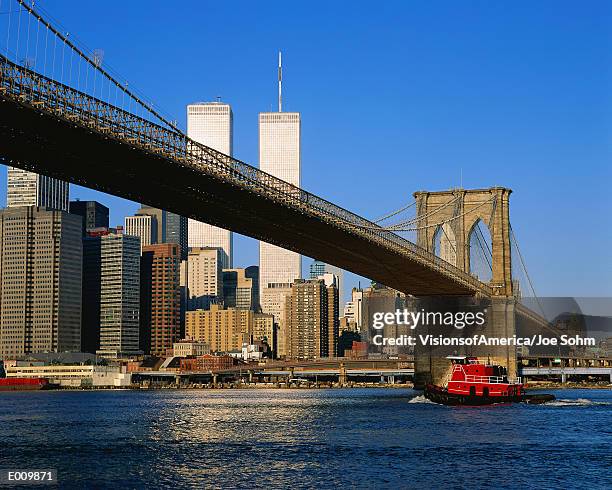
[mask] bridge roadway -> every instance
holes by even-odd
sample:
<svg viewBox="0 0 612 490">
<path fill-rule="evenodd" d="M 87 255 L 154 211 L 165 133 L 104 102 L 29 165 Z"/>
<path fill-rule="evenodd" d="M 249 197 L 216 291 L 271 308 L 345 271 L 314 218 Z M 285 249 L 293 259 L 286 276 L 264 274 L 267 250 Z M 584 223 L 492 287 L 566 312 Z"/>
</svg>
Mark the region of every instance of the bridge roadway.
<svg viewBox="0 0 612 490">
<path fill-rule="evenodd" d="M 332 376 L 339 377 L 344 373 L 347 378 L 354 377 L 383 377 L 404 376 L 412 378 L 414 374 L 414 361 L 412 357 L 398 359 L 323 359 L 310 361 L 276 362 L 269 362 L 258 364 L 239 365 L 232 368 L 206 372 L 194 371 L 152 371 L 134 372 L 138 378 L 153 378 L 164 379 L 188 378 L 194 376 L 216 376 L 225 377 L 248 376 L 286 378 L 315 378 L 319 376 Z"/>
<path fill-rule="evenodd" d="M 165 379 L 188 378 L 192 376 L 213 376 L 217 375 L 222 377 L 249 376 L 300 379 L 310 379 L 322 376 L 340 377 L 344 374 L 347 378 L 356 377 L 388 377 L 401 376 L 414 378 L 414 359 L 409 357 L 400 359 L 334 359 L 311 361 L 281 362 L 272 362 L 237 366 L 233 368 L 210 372 L 197 372 L 185 371 L 181 372 L 161 371 L 136 373 L 139 378 L 152 378 Z M 609 376 L 612 384 L 612 359 L 606 358 L 572 357 L 558 357 L 546 355 L 519 358 L 519 375 L 523 377 L 539 376 L 544 377 L 559 377 L 564 381 L 571 375 Z"/>
<path fill-rule="evenodd" d="M 536 376 L 541 377 L 561 377 L 564 383 L 568 376 L 583 375 L 594 376 L 608 376 L 612 385 L 612 367 L 522 367 L 518 369 L 522 377 L 528 377 Z"/>
<path fill-rule="evenodd" d="M 184 378 L 188 378 L 194 376 L 203 376 L 238 377 L 250 376 L 295 379 L 307 379 L 326 376 L 337 377 L 341 376 L 341 369 L 303 369 L 298 371 L 286 370 L 264 370 L 245 366 L 242 370 L 225 370 L 217 372 L 183 371 L 179 372 L 161 371 L 138 371 L 131 373 L 141 378 L 165 378 L 169 379 Z M 414 368 L 394 369 L 391 368 L 387 369 L 365 368 L 363 369 L 348 369 L 344 372 L 348 378 L 353 377 L 378 377 L 405 376 L 411 379 L 414 375 Z"/>
<path fill-rule="evenodd" d="M 436 295 L 492 295 L 490 286 L 394 233 L 327 201 L 244 163 L 189 140 L 184 134 L 158 125 L 41 75 L 0 56 L 0 138 L 4 163 L 168 210 L 178 214 L 212 224 L 310 256 L 380 282 L 405 293 L 419 296 Z"/>
<path fill-rule="evenodd" d="M 245 367 L 256 375 L 263 376 L 289 376 L 297 378 L 303 377 L 326 376 L 324 375 L 339 376 L 344 370 L 347 376 L 371 376 L 414 375 L 414 357 L 410 357 L 400 359 L 337 359 L 309 361 L 285 362 L 272 362 L 252 367 L 238 366 L 227 370 L 219 371 L 220 374 L 227 374 L 239 372 L 245 372 Z"/>
<path fill-rule="evenodd" d="M 612 358 L 579 357 L 557 356 L 526 356 L 520 359 L 519 369 L 522 376 L 561 377 L 564 383 L 568 376 L 584 375 L 595 376 L 608 376 L 612 384 Z"/>
</svg>

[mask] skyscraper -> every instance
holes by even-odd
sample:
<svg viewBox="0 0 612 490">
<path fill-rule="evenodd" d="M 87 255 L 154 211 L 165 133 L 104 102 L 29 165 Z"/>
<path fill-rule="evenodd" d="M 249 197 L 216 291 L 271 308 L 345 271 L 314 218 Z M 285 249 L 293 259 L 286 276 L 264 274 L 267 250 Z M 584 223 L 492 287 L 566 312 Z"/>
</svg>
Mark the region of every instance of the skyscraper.
<svg viewBox="0 0 612 490">
<path fill-rule="evenodd" d="M 45 352 L 79 351 L 81 347 L 81 301 L 82 253 L 81 218 L 61 211 L 31 206 L 4 209 L 0 214 L 0 357 Z"/>
<path fill-rule="evenodd" d="M 277 338 L 275 352 L 276 356 L 281 358 L 286 356 L 286 314 L 285 305 L 288 297 L 292 295 L 292 285 L 275 283 L 269 287 L 260 289 L 260 302 L 262 311 L 273 316 L 274 326 Z"/>
<path fill-rule="evenodd" d="M 323 357 L 335 357 L 338 335 L 338 292 L 335 282 L 335 277 L 331 274 L 326 274 L 320 278 L 309 280 L 296 280 L 293 285 L 291 296 L 287 297 L 285 305 L 286 313 L 286 333 L 285 338 L 287 358 L 298 359 L 313 359 Z"/>
<path fill-rule="evenodd" d="M 245 276 L 252 279 L 252 307 L 253 311 L 257 312 L 261 312 L 260 296 L 259 273 L 259 266 L 250 266 L 245 269 Z"/>
<path fill-rule="evenodd" d="M 343 295 L 344 271 L 337 267 L 318 260 L 314 260 L 310 266 L 310 279 L 315 279 L 327 273 L 335 275 L 337 279 L 337 285 L 339 293 L 339 305 L 342 310 L 344 307 Z"/>
<path fill-rule="evenodd" d="M 215 303 L 221 300 L 223 294 L 222 249 L 211 247 L 197 247 L 190 249 L 187 261 L 181 264 L 182 270 L 182 274 L 181 285 L 186 287 L 187 306 L 187 310 L 206 309 L 210 307 L 211 303 Z"/>
<path fill-rule="evenodd" d="M 188 253 L 188 220 L 186 217 L 170 212 L 166 212 L 166 233 L 164 239 L 164 243 L 178 243 L 180 247 L 181 260 L 186 260 Z"/>
<path fill-rule="evenodd" d="M 7 207 L 30 206 L 46 207 L 64 211 L 68 211 L 69 207 L 69 184 L 60 180 L 17 168 L 13 167 L 8 167 L 7 172 Z"/>
<path fill-rule="evenodd" d="M 142 205 L 140 209 L 136 212 L 136 216 L 150 216 L 155 218 L 157 225 L 157 231 L 155 241 L 150 243 L 175 243 L 180 244 L 181 260 L 186 260 L 188 252 L 188 222 L 187 218 L 181 216 L 173 213 L 150 206 Z"/>
<path fill-rule="evenodd" d="M 141 270 L 141 282 L 140 331 L 141 349 L 150 354 L 159 356 L 166 355 L 167 350 L 172 348 L 174 343 L 180 339 L 181 332 L 180 315 L 180 288 L 179 284 L 180 268 L 179 244 L 158 244 L 142 247 Z"/>
<path fill-rule="evenodd" d="M 360 331 L 362 340 L 370 344 L 371 351 L 375 350 L 381 352 L 385 352 L 389 354 L 398 354 L 398 346 L 391 346 L 387 345 L 383 347 L 375 346 L 371 341 L 374 334 L 381 334 L 386 338 L 398 337 L 399 334 L 410 333 L 409 329 L 406 325 L 386 324 L 383 330 L 375 330 L 373 326 L 373 320 L 374 314 L 384 314 L 401 310 L 406 307 L 406 295 L 393 289 L 377 283 L 372 282 L 371 286 L 365 289 L 362 294 L 357 297 L 361 300 L 361 312 L 362 324 Z M 409 331 L 398 331 L 403 328 Z"/>
<path fill-rule="evenodd" d="M 166 234 L 166 212 L 160 209 L 144 205 L 141 206 L 134 215 L 137 216 L 149 216 L 153 218 L 156 224 L 155 229 L 151 231 L 154 235 L 151 242 L 146 244 L 164 243 L 164 238 Z M 126 223 L 126 229 L 127 227 L 127 221 Z"/>
<path fill-rule="evenodd" d="M 186 336 L 192 339 L 203 341 L 209 344 L 212 352 L 225 352 L 238 350 L 242 348 L 243 343 L 248 343 L 254 327 L 254 313 L 249 310 L 242 310 L 233 308 L 225 309 L 220 305 L 214 304 L 207 310 L 188 311 L 186 315 Z"/>
<path fill-rule="evenodd" d="M 202 102 L 187 105 L 187 131 L 188 137 L 197 142 L 227 155 L 233 155 L 233 117 L 231 108 L 229 104 L 218 102 Z M 191 219 L 189 219 L 188 230 L 189 237 L 188 242 L 189 247 L 219 247 L 223 249 L 223 268 L 231 268 L 233 264 L 233 235 L 231 231 Z"/>
<path fill-rule="evenodd" d="M 109 228 L 109 208 L 96 201 L 83 201 L 77 200 L 69 202 L 69 213 L 81 216 L 83 223 L 83 234 L 85 235 L 87 231 L 96 228 Z"/>
<path fill-rule="evenodd" d="M 279 55 L 279 112 L 259 113 L 259 164 L 261 170 L 296 186 L 300 186 L 301 176 L 301 152 L 300 148 L 301 130 L 300 114 L 295 112 L 281 112 L 282 108 L 281 88 L 282 74 Z M 264 242 L 260 242 L 260 288 L 268 288 L 270 284 L 291 283 L 296 279 L 301 278 L 301 255 Z"/>
<path fill-rule="evenodd" d="M 96 285 L 99 289 L 99 306 L 98 310 L 99 340 L 98 354 L 107 357 L 120 357 L 139 354 L 139 333 L 140 287 L 140 243 L 138 237 L 112 232 L 106 232 L 100 236 L 85 238 L 84 243 L 85 249 L 95 253 L 85 254 L 92 262 L 83 268 L 89 273 L 97 274 L 96 268 L 99 267 L 100 282 Z M 99 248 L 99 262 L 94 265 L 93 260 Z M 84 304 L 85 310 L 96 305 Z"/>
<path fill-rule="evenodd" d="M 343 314 L 347 323 L 351 325 L 351 328 L 359 332 L 361 330 L 363 322 L 363 300 L 364 294 L 362 290 L 357 288 L 353 288 L 351 300 L 347 302 L 344 306 Z"/>
<path fill-rule="evenodd" d="M 261 313 L 254 313 L 254 323 L 252 335 L 252 341 L 266 341 L 273 352 L 273 357 L 277 356 L 276 351 L 277 347 L 276 328 L 275 328 L 273 315 Z"/>
<path fill-rule="evenodd" d="M 245 269 L 223 269 L 223 299 L 225 307 L 234 307 L 238 309 L 246 309 L 254 311 L 258 311 L 259 307 L 258 280 L 258 267 L 252 266 Z"/>
<path fill-rule="evenodd" d="M 125 218 L 125 235 L 137 236 L 140 238 L 141 250 L 146 246 L 157 243 L 158 231 L 158 224 L 157 217 L 153 215 L 139 215 L 135 216 L 129 216 Z"/>
<path fill-rule="evenodd" d="M 101 231 L 91 235 L 87 235 L 83 237 L 82 281 L 82 311 L 81 334 L 81 352 L 94 353 L 100 348 L 100 324 L 101 280 L 101 234 L 109 231 Z"/>
</svg>

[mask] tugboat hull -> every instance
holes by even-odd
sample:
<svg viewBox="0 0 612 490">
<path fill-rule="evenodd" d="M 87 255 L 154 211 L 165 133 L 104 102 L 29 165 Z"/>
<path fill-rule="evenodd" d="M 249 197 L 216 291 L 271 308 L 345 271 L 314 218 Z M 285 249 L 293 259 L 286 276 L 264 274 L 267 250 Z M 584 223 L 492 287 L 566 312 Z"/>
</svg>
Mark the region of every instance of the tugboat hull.
<svg viewBox="0 0 612 490">
<path fill-rule="evenodd" d="M 424 392 L 424 396 L 431 401 L 441 404 L 455 406 L 455 405 L 476 406 L 518 402 L 522 401 L 522 396 L 494 396 L 496 397 L 486 396 L 462 395 L 450 393 L 446 390 L 432 385 L 426 385 Z"/>
<path fill-rule="evenodd" d="M 462 405 L 467 406 L 477 406 L 497 404 L 525 402 L 532 404 L 539 404 L 554 400 L 556 396 L 549 394 L 521 395 L 513 396 L 498 396 L 462 395 L 450 393 L 445 389 L 432 385 L 426 385 L 424 392 L 424 396 L 431 401 L 440 404 L 452 406 Z"/>
<path fill-rule="evenodd" d="M 0 378 L 0 391 L 28 391 L 50 389 L 51 386 L 46 379 L 38 378 Z"/>
</svg>

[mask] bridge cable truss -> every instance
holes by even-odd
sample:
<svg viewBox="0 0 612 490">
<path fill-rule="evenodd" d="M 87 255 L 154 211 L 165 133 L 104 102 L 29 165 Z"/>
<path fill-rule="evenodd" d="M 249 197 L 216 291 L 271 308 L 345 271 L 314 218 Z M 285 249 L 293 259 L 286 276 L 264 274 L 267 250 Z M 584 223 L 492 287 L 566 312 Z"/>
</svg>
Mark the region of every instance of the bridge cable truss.
<svg viewBox="0 0 612 490">
<path fill-rule="evenodd" d="M 0 56 L 0 93 L 2 97 L 11 99 L 62 118 L 127 142 L 131 145 L 173 160 L 180 164 L 242 187 L 322 220 L 333 226 L 348 229 L 353 233 L 381 243 L 403 255 L 407 254 L 414 259 L 442 273 L 454 281 L 458 281 L 475 291 L 481 291 L 487 295 L 491 294 L 489 286 L 400 236 L 321 198 L 259 170 L 247 164 L 192 141 L 183 134 L 162 127 L 142 118 L 41 75 Z"/>
<path fill-rule="evenodd" d="M 0 97 L 92 130 L 109 137 L 209 175 L 216 179 L 240 187 L 359 236 L 367 238 L 440 273 L 475 292 L 492 295 L 491 287 L 396 233 L 436 227 L 464 216 L 477 208 L 431 225 L 415 226 L 456 202 L 452 200 L 420 216 L 386 227 L 381 226 L 236 159 L 189 139 L 174 123 L 128 86 L 103 63 L 103 54 L 80 46 L 73 37 L 53 25 L 34 7 L 35 1 L 17 0 L 0 0 L 0 11 L 9 4 L 8 16 L 0 16 L 0 29 L 6 28 L 6 47 L 4 56 L 0 55 Z M 412 203 L 378 220 L 383 221 L 413 207 Z M 27 23 L 22 17 L 24 11 L 27 15 Z M 15 2 L 19 8 L 14 10 Z"/>
<path fill-rule="evenodd" d="M 127 108 L 128 112 L 134 111 L 140 116 L 162 125 L 170 130 L 180 132 L 175 122 L 165 116 L 141 95 L 129 87 L 128 82 L 121 82 L 121 77 L 103 61 L 104 53 L 100 50 L 92 50 L 86 47 L 72 35 L 59 27 L 57 21 L 53 23 L 47 20 L 51 15 L 36 4 L 35 0 L 0 0 L 0 10 L 3 14 L 0 23 L 6 30 L 5 56 L 19 64 L 67 84 L 85 88 L 85 92 L 91 91 L 93 96 L 109 103 L 114 99 L 113 105 Z M 22 13 L 27 13 L 27 21 L 22 18 Z M 36 29 L 32 25 L 33 20 L 36 24 Z M 39 44 L 42 51 L 39 57 Z M 3 6 L 9 10 L 3 12 Z"/>
<path fill-rule="evenodd" d="M 512 226 L 510 226 L 510 234 L 511 242 L 517 252 L 522 269 L 526 277 L 528 285 L 532 293 L 541 312 L 543 317 L 546 318 L 546 314 L 539 297 L 536 292 L 532 281 L 530 276 L 524 259 L 514 232 Z"/>
<path fill-rule="evenodd" d="M 367 225 L 363 225 L 363 229 L 384 229 L 384 230 L 397 232 L 402 231 L 418 231 L 437 227 L 447 223 L 449 223 L 472 213 L 482 207 L 496 200 L 496 196 L 493 197 L 462 213 L 438 222 L 426 225 L 414 227 L 406 225 L 414 224 L 419 221 L 434 214 L 456 202 L 460 198 L 456 198 L 447 202 L 427 213 L 412 220 L 408 220 L 408 221 L 386 227 L 374 227 Z"/>
<path fill-rule="evenodd" d="M 416 205 L 416 200 L 407 205 L 382 217 L 375 220 L 373 222 L 377 224 L 388 219 L 397 215 L 411 208 Z"/>
</svg>

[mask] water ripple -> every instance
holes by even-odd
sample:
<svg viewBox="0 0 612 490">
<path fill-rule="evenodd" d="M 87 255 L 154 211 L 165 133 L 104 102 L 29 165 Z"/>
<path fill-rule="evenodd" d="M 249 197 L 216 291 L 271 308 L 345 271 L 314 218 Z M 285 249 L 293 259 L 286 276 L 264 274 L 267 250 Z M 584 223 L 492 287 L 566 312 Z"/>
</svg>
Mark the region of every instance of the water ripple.
<svg viewBox="0 0 612 490">
<path fill-rule="evenodd" d="M 430 403 L 413 390 L 374 389 L 328 390 L 227 390 L 0 393 L 0 468 L 21 467 L 57 468 L 62 488 L 183 488 L 194 487 L 263 488 L 442 488 L 489 488 L 494 478 L 496 488 L 611 488 L 612 390 L 565 390 L 557 393 L 558 401 L 544 405 L 506 405 L 490 407 L 443 407 Z"/>
</svg>

